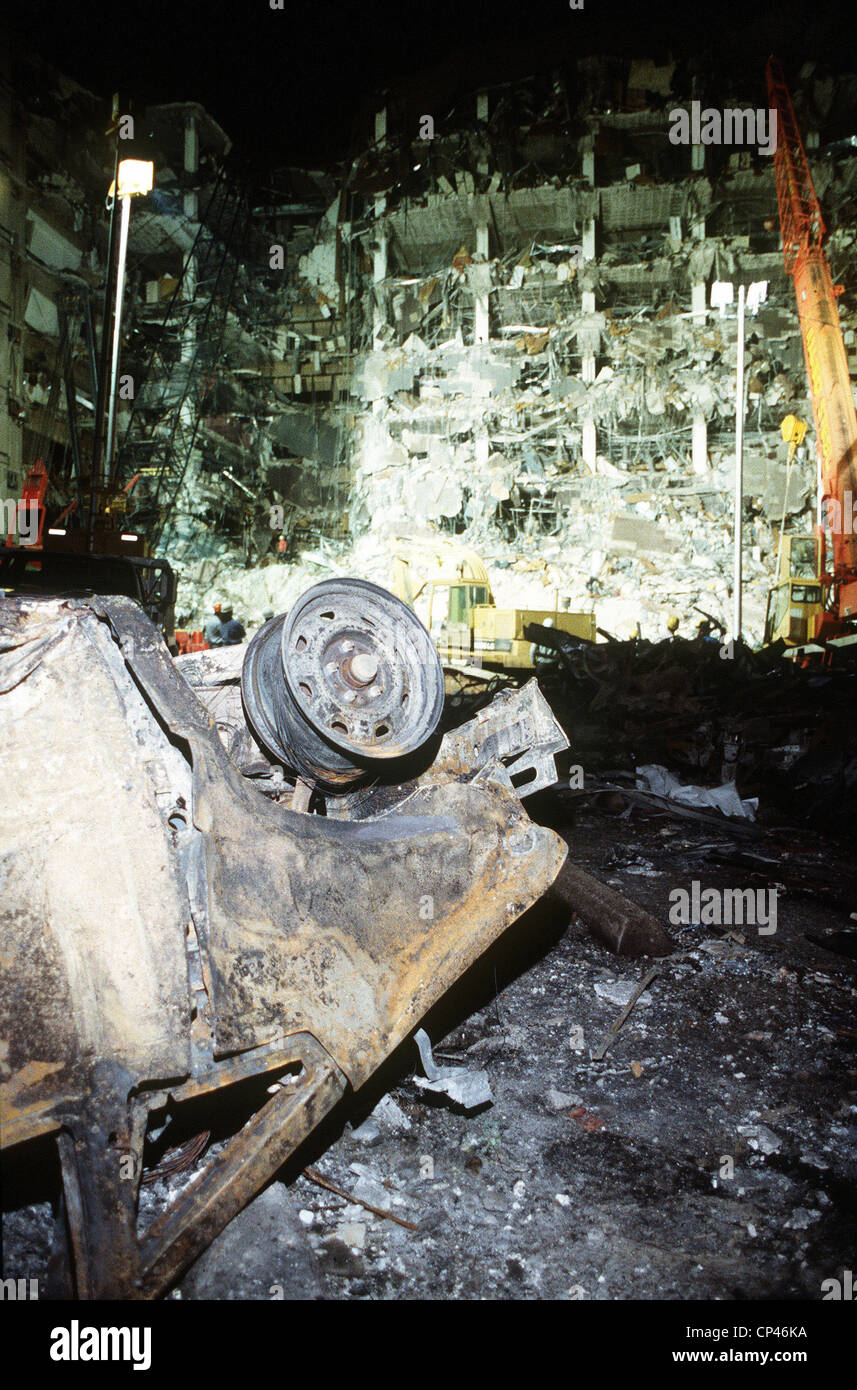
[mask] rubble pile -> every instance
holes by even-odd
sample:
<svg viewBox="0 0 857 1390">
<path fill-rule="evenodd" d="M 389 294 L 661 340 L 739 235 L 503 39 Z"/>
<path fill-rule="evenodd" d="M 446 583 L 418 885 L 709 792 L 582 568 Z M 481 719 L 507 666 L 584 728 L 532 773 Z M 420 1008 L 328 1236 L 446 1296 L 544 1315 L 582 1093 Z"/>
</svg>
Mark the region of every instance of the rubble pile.
<svg viewBox="0 0 857 1390">
<path fill-rule="evenodd" d="M 620 636 L 660 637 L 670 611 L 689 621 L 696 604 L 724 620 L 731 608 L 736 346 L 734 309 L 711 307 L 714 283 L 767 286 L 747 323 L 744 461 L 745 636 L 761 640 L 767 589 L 774 576 L 780 525 L 799 532 L 813 524 L 812 444 L 788 470 L 779 425 L 786 414 L 811 419 L 792 283 L 783 270 L 772 163 L 757 150 L 676 146 L 669 141 L 669 110 L 688 96 L 672 64 L 585 59 L 567 84 L 534 78 L 461 103 L 429 137 L 418 136 L 399 106 L 378 113 L 374 141 L 355 159 L 323 216 L 289 248 L 288 310 L 277 339 L 289 346 L 273 369 L 278 412 L 269 433 L 299 455 L 302 494 L 312 505 L 324 480 L 336 475 L 335 501 L 301 530 L 300 506 L 291 508 L 288 555 L 301 580 L 236 575 L 240 549 L 186 571 L 185 606 L 198 611 L 215 587 L 260 616 L 281 586 L 290 594 L 317 575 L 319 551 L 340 570 L 389 583 L 391 542 L 401 534 L 442 532 L 476 548 L 486 562 L 497 602 L 595 609 L 600 627 Z M 813 169 L 831 226 L 830 252 L 834 273 L 848 285 L 857 275 L 854 235 L 848 228 L 857 161 L 849 141 L 824 143 L 825 129 L 844 120 L 854 83 L 844 83 L 834 109 L 809 63 L 799 76 L 795 101 L 807 128 Z M 848 298 L 841 302 L 848 351 L 855 342 Z"/>
<path fill-rule="evenodd" d="M 747 321 L 745 444 L 745 635 L 758 642 L 782 524 L 797 532 L 812 523 L 815 485 L 811 433 L 789 471 L 779 427 L 785 414 L 811 419 L 793 288 L 783 269 L 772 160 L 755 146 L 673 144 L 671 114 L 705 89 L 711 101 L 756 108 L 758 94 L 719 91 L 716 75 L 669 63 L 586 57 L 569 66 L 453 101 L 442 122 L 415 116 L 402 92 L 374 111 L 374 134 L 352 161 L 322 170 L 277 169 L 260 195 L 235 177 L 228 136 L 196 102 L 149 107 L 137 122 L 156 164 L 155 191 L 131 220 L 123 366 L 134 386 L 119 399 L 118 465 L 128 526 L 143 533 L 179 571 L 179 622 L 198 626 L 215 598 L 234 602 L 250 626 L 327 572 L 364 574 L 389 583 L 390 539 L 404 533 L 440 531 L 481 552 L 499 602 L 592 608 L 603 630 L 657 639 L 670 611 L 687 620 L 696 603 L 723 620 L 731 608 L 736 342 L 734 306 L 713 307 L 713 285 L 768 287 Z M 70 271 L 91 296 L 95 333 L 106 252 L 106 224 L 91 212 L 110 180 L 109 142 L 84 141 L 57 176 L 68 113 L 91 123 L 98 99 L 22 54 L 13 75 L 23 103 L 12 163 L 27 179 L 26 258 L 12 266 L 25 337 L 9 358 L 11 395 L 20 415 L 8 447 L 7 489 L 14 494 L 35 457 L 47 459 L 57 512 L 75 497 L 64 398 L 59 382 Z M 831 272 L 849 290 L 857 281 L 857 238 L 852 228 L 857 148 L 842 132 L 857 127 L 857 77 L 833 83 L 808 62 L 792 86 L 828 228 Z M 84 330 L 75 326 L 69 345 L 77 390 L 90 392 Z M 839 299 L 847 350 L 856 344 L 852 294 Z M 91 448 L 86 413 L 78 423 L 82 456 Z M 50 92 L 37 108 L 26 93 Z"/>
<path fill-rule="evenodd" d="M 733 790 L 727 802 L 721 794 L 718 802 L 728 815 L 741 816 L 748 800 L 757 800 L 759 823 L 806 823 L 838 833 L 847 825 L 857 783 L 857 741 L 852 724 L 857 672 L 845 668 L 821 674 L 804 670 L 769 651 L 756 653 L 743 644 L 722 643 L 712 639 L 606 643 L 593 650 L 541 628 L 541 641 L 554 640 L 562 667 L 540 673 L 540 685 L 571 740 L 574 761 L 584 769 L 586 791 L 612 785 L 638 804 L 670 805 L 675 814 L 682 813 L 682 805 L 713 805 L 712 798 L 698 795 L 702 788 Z M 698 794 L 685 797 L 666 795 L 671 779 L 663 774 L 667 769 Z M 662 770 L 656 782 L 652 769 Z"/>
</svg>

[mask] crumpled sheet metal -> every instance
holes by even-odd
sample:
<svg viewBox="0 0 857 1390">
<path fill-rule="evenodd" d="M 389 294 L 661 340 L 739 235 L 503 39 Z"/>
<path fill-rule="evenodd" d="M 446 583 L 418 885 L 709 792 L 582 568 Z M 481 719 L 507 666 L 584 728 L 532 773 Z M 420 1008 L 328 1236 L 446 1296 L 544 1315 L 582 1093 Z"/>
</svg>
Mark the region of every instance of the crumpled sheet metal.
<svg viewBox="0 0 857 1390">
<path fill-rule="evenodd" d="M 564 860 L 566 850 L 556 835 L 528 821 L 516 795 L 497 785 L 470 787 L 458 783 L 420 789 L 408 800 L 407 813 L 355 824 L 305 816 L 267 801 L 241 777 L 211 732 L 210 718 L 175 669 L 161 644 L 137 649 L 133 665 L 138 681 L 169 710 L 169 727 L 190 744 L 194 766 L 194 821 L 205 837 L 210 911 L 207 936 L 218 1052 L 257 1046 L 281 1034 L 308 1030 L 330 1053 L 357 1087 L 494 938 L 551 884 Z"/>
<path fill-rule="evenodd" d="M 90 1084 L 93 1067 L 110 1065 L 139 1080 L 178 1075 L 188 1070 L 189 1003 L 185 943 L 187 901 L 150 777 L 132 775 L 134 734 L 129 730 L 129 711 L 115 677 L 125 666 L 103 623 L 86 611 L 75 622 L 61 609 L 52 624 L 45 609 L 27 613 L 4 606 L 0 615 L 0 686 L 0 747 L 6 791 L 0 801 L 0 840 L 3 869 L 3 965 L 0 980 L 0 1038 L 3 1044 L 0 1095 L 3 1146 L 48 1126 L 55 1108 L 78 1104 Z"/>
<path fill-rule="evenodd" d="M 207 847 L 211 915 L 209 941 L 218 1051 L 258 1046 L 283 1032 L 309 1031 L 326 1047 L 355 1086 L 360 1085 L 448 987 L 494 939 L 498 919 L 507 925 L 533 900 L 531 872 L 539 884 L 556 876 L 563 858 L 539 826 L 525 837 L 515 833 L 512 805 L 503 803 L 499 788 L 483 801 L 477 790 L 457 784 L 423 790 L 409 801 L 407 812 L 376 822 L 348 823 L 310 817 L 295 827 L 295 842 L 283 849 L 282 807 L 254 807 L 253 840 L 244 808 L 212 783 L 203 793 L 212 817 Z M 332 833 L 333 827 L 351 832 L 347 838 Z"/>
<path fill-rule="evenodd" d="M 489 780 L 417 786 L 402 811 L 353 823 L 306 815 L 269 801 L 238 772 L 217 735 L 214 719 L 181 676 L 157 633 L 133 601 L 119 599 L 7 601 L 0 613 L 0 745 L 8 787 L 0 810 L 5 876 L 4 965 L 0 982 L 0 1132 L 4 1146 L 58 1129 L 70 1222 L 89 1253 L 84 1296 L 155 1296 L 263 1183 L 336 1101 L 346 1080 L 358 1088 L 487 946 L 552 884 L 566 855 L 559 837 L 529 821 L 514 790 Z M 292 1056 L 303 1060 L 307 1090 L 278 1126 L 276 1099 L 231 1141 L 177 1212 L 138 1242 L 133 1226 L 135 1182 L 118 1182 L 116 1143 L 140 1154 L 148 1105 L 193 1095 L 269 1069 Z"/>
<path fill-rule="evenodd" d="M 509 788 L 514 786 L 520 796 L 525 797 L 551 786 L 556 780 L 555 755 L 569 747 L 568 739 L 540 691 L 537 679 L 531 678 L 520 690 L 502 690 L 466 724 L 446 734 L 431 772 L 434 777 L 448 775 L 453 768 L 471 768 L 481 774 L 483 769 L 492 777 L 500 777 Z"/>
<path fill-rule="evenodd" d="M 742 799 L 739 795 L 734 780 L 712 788 L 683 783 L 666 768 L 658 764 L 648 764 L 636 768 L 636 784 L 639 789 L 646 790 L 682 805 L 703 809 L 711 808 L 728 817 L 755 821 L 759 803 L 757 798 Z"/>
<path fill-rule="evenodd" d="M 444 1095 L 467 1112 L 479 1109 L 493 1101 L 488 1074 L 484 1069 L 475 1069 L 464 1067 L 443 1067 L 438 1065 L 433 1056 L 429 1038 L 425 1030 L 419 1028 L 413 1036 L 418 1049 L 425 1076 L 414 1076 L 414 1082 L 421 1089 Z"/>
<path fill-rule="evenodd" d="M 558 836 L 527 821 L 517 797 L 500 786 L 455 783 L 422 788 L 408 799 L 407 813 L 355 824 L 305 816 L 269 802 L 240 776 L 215 736 L 211 721 L 134 605 L 110 599 L 102 605 L 127 644 L 131 669 L 175 737 L 188 740 L 193 760 L 193 819 L 204 838 L 208 889 L 206 950 L 214 1008 L 216 1053 L 256 1047 L 291 1032 L 310 1031 L 329 1051 L 355 1086 L 360 1084 L 452 982 L 556 877 L 565 854 Z M 128 720 L 107 661 L 92 658 L 104 644 L 104 626 L 88 611 L 68 634 L 66 659 L 34 673 L 3 729 L 26 808 L 15 833 L 12 797 L 4 804 L 21 897 L 15 922 L 75 924 L 75 945 L 61 944 L 54 966 L 65 974 L 62 1017 L 89 1018 L 98 999 L 118 1037 L 108 1036 L 106 1021 L 91 1019 L 75 1045 L 95 1054 L 106 1045 L 124 1063 L 141 1056 L 127 1020 L 146 1008 L 152 1020 L 140 1081 L 185 1071 L 187 1054 L 177 1042 L 187 1022 L 175 1002 L 186 997 L 184 946 L 185 904 L 151 793 L 141 804 L 130 770 Z M 159 974 L 148 981 L 139 962 L 125 981 L 97 975 L 114 951 L 126 963 L 144 959 L 151 934 L 156 933 Z M 39 768 L 46 748 L 56 772 L 49 783 Z M 49 846 L 35 828 L 53 824 Z M 101 985 L 84 1000 L 83 989 L 95 977 Z M 24 912 L 33 885 L 38 905 Z M 43 939 L 54 940 L 58 928 L 52 924 Z M 175 1041 L 160 1049 L 159 1036 Z"/>
</svg>

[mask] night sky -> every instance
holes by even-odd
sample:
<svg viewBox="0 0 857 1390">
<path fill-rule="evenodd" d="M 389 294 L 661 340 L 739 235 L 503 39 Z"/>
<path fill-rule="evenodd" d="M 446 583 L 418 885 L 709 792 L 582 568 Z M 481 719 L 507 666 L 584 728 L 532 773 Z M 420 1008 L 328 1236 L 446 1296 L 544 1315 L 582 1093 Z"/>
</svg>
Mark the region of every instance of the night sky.
<svg viewBox="0 0 857 1390">
<path fill-rule="evenodd" d="M 421 4 L 411 0 L 286 0 L 283 11 L 272 11 L 268 0 L 148 0 L 72 0 L 28 5 L 9 21 L 25 45 L 89 88 L 107 96 L 116 89 L 143 103 L 195 99 L 204 104 L 249 157 L 263 164 L 310 164 L 349 155 L 357 116 L 374 88 L 434 69 L 439 101 L 456 87 L 466 91 L 513 75 L 510 64 L 522 75 L 591 52 L 681 58 L 693 55 L 758 83 L 759 104 L 764 97 L 764 60 L 774 50 L 790 72 L 811 56 L 839 71 L 857 67 L 852 38 L 853 17 L 841 0 L 717 1 L 693 0 L 584 0 L 584 11 L 571 11 L 567 0 L 443 0 Z"/>
</svg>

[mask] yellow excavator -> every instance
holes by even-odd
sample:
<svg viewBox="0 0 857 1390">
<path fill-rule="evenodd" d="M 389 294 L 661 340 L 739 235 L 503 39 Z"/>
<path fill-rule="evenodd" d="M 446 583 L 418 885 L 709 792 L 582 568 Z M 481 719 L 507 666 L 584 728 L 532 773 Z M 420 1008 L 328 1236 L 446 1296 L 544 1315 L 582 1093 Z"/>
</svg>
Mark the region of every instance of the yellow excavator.
<svg viewBox="0 0 857 1390">
<path fill-rule="evenodd" d="M 533 672 L 541 662 L 542 650 L 524 636 L 525 627 L 531 623 L 554 628 L 576 638 L 592 642 L 596 640 L 596 622 L 594 613 L 568 611 L 557 606 L 552 609 L 497 608 L 484 562 L 472 548 L 444 538 L 396 538 L 393 556 L 393 592 L 418 614 L 429 631 L 445 666 L 508 672 Z"/>
<path fill-rule="evenodd" d="M 781 528 L 778 554 L 776 583 L 769 592 L 764 645 L 780 640 L 789 648 L 801 646 L 814 638 L 821 625 L 824 608 L 823 602 L 824 582 L 822 544 L 820 534 L 785 535 Z M 790 468 L 798 447 L 803 443 L 808 423 L 788 414 L 781 423 L 781 434 L 788 447 L 787 463 Z"/>
</svg>

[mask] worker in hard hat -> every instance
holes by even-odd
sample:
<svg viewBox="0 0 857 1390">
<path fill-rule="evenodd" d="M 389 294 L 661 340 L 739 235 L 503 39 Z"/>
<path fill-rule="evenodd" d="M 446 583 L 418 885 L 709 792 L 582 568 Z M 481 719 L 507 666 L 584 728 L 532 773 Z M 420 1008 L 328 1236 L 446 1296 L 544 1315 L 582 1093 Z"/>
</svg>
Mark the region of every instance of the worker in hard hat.
<svg viewBox="0 0 857 1390">
<path fill-rule="evenodd" d="M 246 635 L 244 626 L 234 617 L 231 605 L 222 605 L 220 616 L 222 625 L 224 645 L 236 645 L 241 643 Z"/>
<path fill-rule="evenodd" d="M 207 618 L 204 625 L 204 638 L 209 647 L 219 647 L 224 645 L 224 634 L 223 613 L 221 603 L 217 602 L 213 606 L 213 611 Z"/>
<path fill-rule="evenodd" d="M 674 613 L 669 616 L 667 622 L 667 626 L 670 636 L 673 640 L 677 640 L 680 618 Z"/>
</svg>

